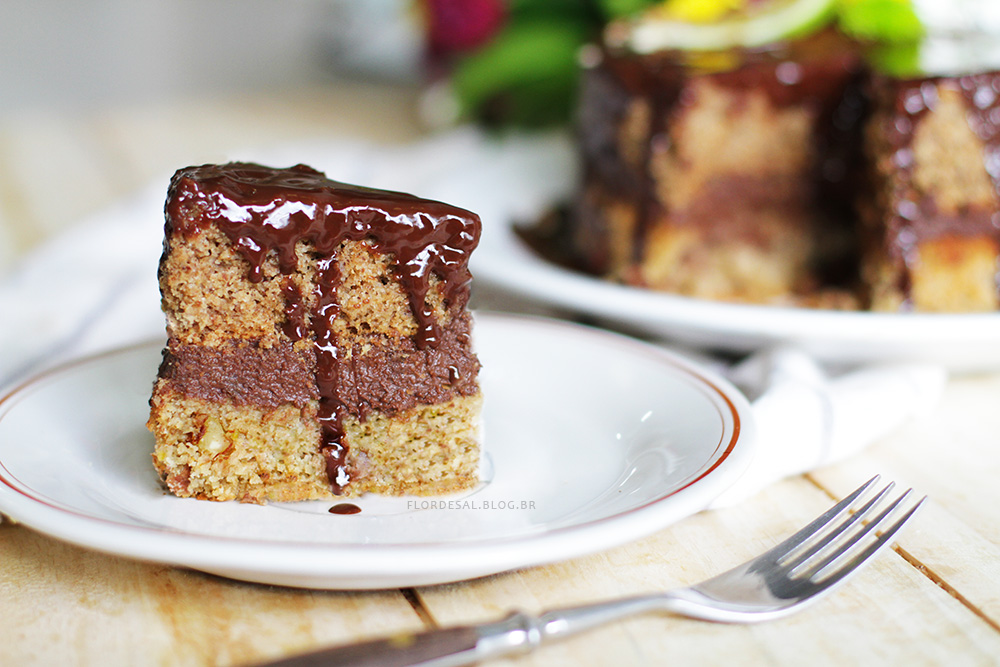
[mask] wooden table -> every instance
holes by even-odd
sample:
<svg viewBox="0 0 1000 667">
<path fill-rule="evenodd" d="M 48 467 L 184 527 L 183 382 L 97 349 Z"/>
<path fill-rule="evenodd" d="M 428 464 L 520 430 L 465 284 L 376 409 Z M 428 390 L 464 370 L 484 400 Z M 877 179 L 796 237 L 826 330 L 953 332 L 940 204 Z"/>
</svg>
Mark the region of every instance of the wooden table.
<svg viewBox="0 0 1000 667">
<path fill-rule="evenodd" d="M 1000 373 L 952 378 L 940 405 L 847 462 L 778 483 L 737 507 L 701 513 L 641 541 L 570 561 L 452 585 L 371 592 L 306 591 L 240 583 L 182 569 L 106 556 L 55 541 L 7 521 L 0 531 L 0 665 L 244 665 L 316 647 L 403 631 L 498 618 L 514 608 L 528 611 L 693 583 L 761 552 L 876 472 L 930 495 L 933 500 L 891 550 L 834 595 L 788 619 L 755 626 L 716 625 L 657 615 L 621 623 L 516 660 L 511 664 L 842 665 L 1000 664 Z M 76 113 L 26 112 L 0 117 L 0 275 L 44 239 L 178 166 L 219 159 L 244 146 L 307 138 L 355 136 L 387 142 L 405 142 L 421 136 L 414 90 L 344 82 L 334 86 L 296 91 L 274 97 L 176 100 L 168 105 L 120 107 Z"/>
</svg>

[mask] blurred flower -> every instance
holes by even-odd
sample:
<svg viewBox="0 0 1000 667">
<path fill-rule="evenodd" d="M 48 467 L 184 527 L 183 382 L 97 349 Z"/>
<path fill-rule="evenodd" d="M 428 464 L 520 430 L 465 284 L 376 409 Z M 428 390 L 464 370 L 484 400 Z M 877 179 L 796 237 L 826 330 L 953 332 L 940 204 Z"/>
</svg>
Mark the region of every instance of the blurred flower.
<svg viewBox="0 0 1000 667">
<path fill-rule="evenodd" d="M 703 23 L 715 21 L 723 17 L 730 12 L 743 9 L 747 6 L 745 0 L 670 0 L 663 4 L 663 11 L 680 20 Z"/>
<path fill-rule="evenodd" d="M 500 31 L 507 15 L 507 8 L 504 0 L 420 0 L 421 8 L 425 18 L 429 50 L 431 55 L 438 57 L 453 53 L 470 51 L 486 43 Z"/>
<path fill-rule="evenodd" d="M 570 118 L 578 75 L 577 52 L 581 46 L 598 35 L 607 17 L 600 5 L 609 0 L 418 0 L 425 19 L 432 70 L 445 73 L 444 85 L 438 84 L 429 97 L 437 106 L 436 110 L 425 111 L 426 116 L 451 120 L 475 120 L 488 125 L 539 126 L 565 122 Z M 626 0 L 634 6 L 638 0 Z M 650 0 L 639 0 L 644 6 Z"/>
</svg>

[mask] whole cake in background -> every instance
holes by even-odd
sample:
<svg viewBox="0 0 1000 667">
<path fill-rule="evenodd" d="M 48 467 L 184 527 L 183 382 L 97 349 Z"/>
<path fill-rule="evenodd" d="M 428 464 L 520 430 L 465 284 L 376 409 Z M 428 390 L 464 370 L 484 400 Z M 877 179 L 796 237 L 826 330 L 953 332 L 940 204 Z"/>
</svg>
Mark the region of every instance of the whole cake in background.
<svg viewBox="0 0 1000 667">
<path fill-rule="evenodd" d="M 764 304 L 887 311 L 962 312 L 997 311 L 1000 240 L 1000 19 L 995 0 L 602 0 L 579 2 L 481 0 L 465 3 L 425 2 L 432 57 L 450 73 L 444 84 L 452 103 L 438 106 L 485 124 L 575 123 L 582 178 L 563 215 L 551 215 L 522 236 L 554 261 L 624 284 L 700 298 Z"/>
<path fill-rule="evenodd" d="M 674 50 L 640 54 L 606 45 L 587 53 L 581 89 L 578 136 L 583 165 L 582 190 L 573 210 L 572 246 L 584 269 L 629 284 L 705 298 L 766 303 L 815 292 L 851 250 L 846 230 L 847 218 L 842 201 L 848 176 L 857 165 L 854 145 L 860 109 L 854 91 L 862 64 L 854 44 L 830 32 L 809 39 L 761 48 L 706 52 Z"/>
<path fill-rule="evenodd" d="M 836 8 L 867 3 L 808 0 L 714 3 L 703 0 L 671 0 L 607 27 L 598 45 L 583 50 L 577 128 L 583 176 L 564 230 L 573 264 L 617 282 L 701 298 L 768 304 L 901 311 L 948 312 L 996 311 L 1000 306 L 1000 74 L 997 61 L 969 59 L 961 63 L 903 62 L 910 46 L 877 44 L 836 29 L 828 19 Z M 801 7 L 817 12 L 809 25 L 774 25 Z M 676 13 L 700 8 L 715 11 L 706 25 L 677 19 Z"/>
<path fill-rule="evenodd" d="M 338 183 L 303 165 L 281 170 L 246 162 L 181 168 L 172 179 L 166 203 L 165 239 L 159 277 L 168 341 L 153 392 L 148 427 L 157 439 L 152 462 L 169 491 L 177 496 L 249 502 L 306 500 L 373 493 L 429 495 L 453 492 L 473 487 L 479 480 L 481 392 L 478 383 L 479 361 L 472 350 L 468 258 L 478 243 L 481 226 L 478 216 L 460 208 L 407 195 Z"/>
</svg>

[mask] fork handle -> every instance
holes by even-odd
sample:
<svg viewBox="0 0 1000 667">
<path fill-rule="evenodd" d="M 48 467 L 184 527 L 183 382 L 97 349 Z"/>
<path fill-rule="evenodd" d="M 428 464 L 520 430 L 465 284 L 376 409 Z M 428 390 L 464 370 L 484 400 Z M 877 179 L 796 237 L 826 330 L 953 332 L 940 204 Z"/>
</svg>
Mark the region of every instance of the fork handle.
<svg viewBox="0 0 1000 667">
<path fill-rule="evenodd" d="M 531 651 L 546 640 L 567 637 L 622 618 L 664 607 L 662 596 L 643 596 L 547 612 L 537 617 L 517 611 L 500 621 L 472 626 L 463 626 L 431 630 L 419 633 L 405 633 L 377 640 L 335 647 L 272 662 L 263 667 L 442 667 L 456 667 L 492 658 Z"/>
<path fill-rule="evenodd" d="M 531 650 L 530 628 L 536 620 L 515 612 L 502 621 L 474 626 L 463 626 L 437 629 L 416 633 L 403 633 L 380 639 L 334 647 L 271 662 L 259 667 L 449 667 L 471 664 L 487 658 Z"/>
<path fill-rule="evenodd" d="M 419 633 L 404 633 L 381 639 L 329 648 L 267 663 L 261 667 L 400 667 L 419 665 L 439 667 L 470 664 L 483 658 L 475 651 L 480 638 L 479 629 L 473 625 L 427 631 Z"/>
</svg>

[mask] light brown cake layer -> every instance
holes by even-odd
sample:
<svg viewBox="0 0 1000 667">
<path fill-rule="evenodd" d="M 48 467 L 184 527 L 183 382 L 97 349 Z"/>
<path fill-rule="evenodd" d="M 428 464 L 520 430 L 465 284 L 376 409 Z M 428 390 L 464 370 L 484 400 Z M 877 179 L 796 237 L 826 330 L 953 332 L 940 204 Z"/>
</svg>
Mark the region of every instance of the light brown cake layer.
<svg viewBox="0 0 1000 667">
<path fill-rule="evenodd" d="M 255 340 L 264 348 L 290 338 L 283 328 L 287 320 L 287 289 L 294 288 L 301 296 L 301 327 L 308 331 L 311 311 L 315 299 L 316 257 L 309 244 L 301 243 L 296 246 L 297 272 L 291 275 L 281 274 L 276 256 L 271 255 L 263 263 L 261 280 L 253 283 L 249 277 L 249 265 L 220 231 L 210 228 L 172 239 L 161 263 L 160 280 L 163 307 L 170 335 L 185 344 L 220 346 L 233 339 Z M 407 296 L 392 274 L 392 257 L 375 252 L 366 242 L 345 241 L 336 255 L 343 279 L 337 289 L 340 312 L 335 324 L 338 335 L 375 334 L 399 337 L 413 335 L 417 328 Z M 427 302 L 437 320 L 447 322 L 451 317 L 438 280 L 432 277 Z"/>
<path fill-rule="evenodd" d="M 886 255 L 872 255 L 866 268 L 871 297 L 871 309 L 879 311 L 912 310 L 926 312 L 988 312 L 1000 309 L 1000 298 L 997 287 L 1000 250 L 998 242 L 988 237 L 972 238 L 945 236 L 919 243 L 909 251 L 907 264 L 903 270 Z"/>
<path fill-rule="evenodd" d="M 158 390 L 153 397 L 149 426 L 157 440 L 152 461 L 171 492 L 178 496 L 220 501 L 231 500 L 259 503 L 333 498 L 324 457 L 319 451 L 320 433 L 314 400 L 299 408 L 291 405 L 269 408 L 225 404 Z M 352 416 L 343 421 L 350 446 L 345 466 L 353 479 L 341 497 L 357 496 L 368 492 L 395 495 L 432 495 L 468 490 L 479 482 L 479 444 L 478 419 L 482 399 L 478 393 L 435 405 L 421 405 L 390 416 L 370 412 L 364 421 Z"/>
<path fill-rule="evenodd" d="M 806 230 L 799 229 L 795 220 L 789 220 L 780 209 L 769 213 L 760 209 L 754 211 L 753 236 L 737 232 L 726 234 L 727 225 L 718 223 L 708 225 L 678 224 L 673 220 L 659 219 L 650 224 L 639 260 L 633 258 L 633 235 L 636 213 L 628 202 L 609 196 L 602 197 L 591 192 L 590 196 L 602 201 L 601 213 L 608 251 L 611 258 L 608 276 L 622 282 L 703 298 L 768 303 L 805 290 L 807 281 L 811 280 L 810 265 L 811 240 Z M 729 220 L 737 223 L 737 229 L 747 229 L 738 225 L 741 215 L 735 215 Z"/>
</svg>

